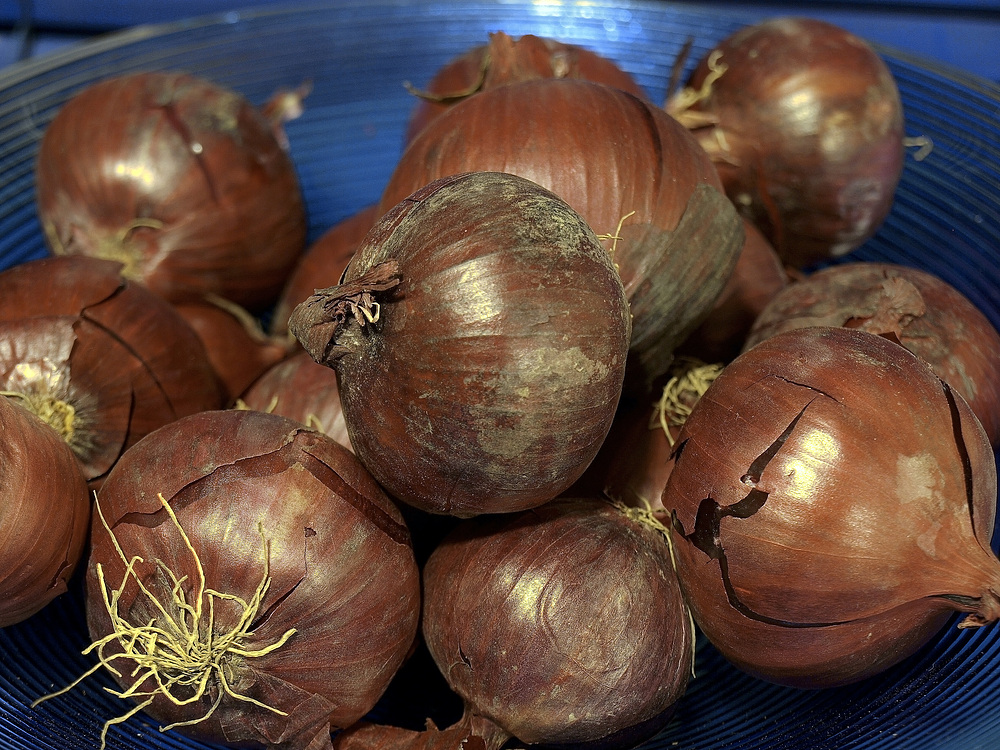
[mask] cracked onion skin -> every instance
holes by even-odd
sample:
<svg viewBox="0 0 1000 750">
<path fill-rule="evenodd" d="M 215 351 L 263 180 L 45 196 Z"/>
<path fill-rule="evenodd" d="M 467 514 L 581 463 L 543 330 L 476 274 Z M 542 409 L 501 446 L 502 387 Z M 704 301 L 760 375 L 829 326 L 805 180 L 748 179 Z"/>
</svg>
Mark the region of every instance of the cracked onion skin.
<svg viewBox="0 0 1000 750">
<path fill-rule="evenodd" d="M 894 342 L 867 332 L 833 326 L 791 330 L 765 340 L 730 363 L 695 406 L 679 435 L 679 448 L 662 500 L 671 516 L 679 579 L 698 626 L 723 655 L 743 670 L 773 682 L 807 688 L 846 684 L 874 675 L 912 654 L 938 632 L 956 611 L 968 613 L 959 626 L 976 628 L 1000 617 L 1000 563 L 990 548 L 996 510 L 997 476 L 994 455 L 983 428 L 961 396 L 935 376 L 929 366 Z"/>
<path fill-rule="evenodd" d="M 0 398 L 0 534 L 4 563 L 0 573 L 0 629 L 26 620 L 67 589 L 67 583 L 83 556 L 90 518 L 90 494 L 79 463 L 65 441 L 48 425 L 9 399 Z"/>
<path fill-rule="evenodd" d="M 143 72 L 106 79 L 84 88 L 62 107 L 45 130 L 35 165 L 37 206 L 50 250 L 55 254 L 83 254 L 123 261 L 127 277 L 140 280 L 163 297 L 176 302 L 214 293 L 255 311 L 272 304 L 306 243 L 305 208 L 293 162 L 275 136 L 272 124 L 239 93 L 187 73 Z"/>
<path fill-rule="evenodd" d="M 610 427 L 622 390 L 630 332 L 629 308 L 619 276 L 592 229 L 562 199 L 532 181 L 506 173 L 468 173 L 437 179 L 402 201 L 378 221 L 353 258 L 340 285 L 319 291 L 294 311 L 289 327 L 313 358 L 336 369 L 342 409 L 355 453 L 393 497 L 426 512 L 460 516 L 521 511 L 551 500 L 576 480 L 595 456 Z"/>
<path fill-rule="evenodd" d="M 157 497 L 162 493 L 201 560 L 206 587 L 250 600 L 268 569 L 270 584 L 243 648 L 255 651 L 275 642 L 291 627 L 296 631 L 280 648 L 257 658 L 231 653 L 223 661 L 231 689 L 286 712 L 286 716 L 225 695 L 211 717 L 175 731 L 229 746 L 319 750 L 331 747 L 330 730 L 350 726 L 372 708 L 411 648 L 416 635 L 420 606 L 420 583 L 409 532 L 398 509 L 351 453 L 329 438 L 288 418 L 253 411 L 231 410 L 200 413 L 175 422 L 148 436 L 123 457 L 99 493 L 99 508 L 126 555 L 144 557 L 136 571 L 173 618 L 181 615 L 170 603 L 171 583 L 156 560 L 179 576 L 190 603 L 200 578 L 192 557 Z M 95 572 L 100 563 L 109 586 L 117 586 L 126 572 L 107 531 L 95 517 L 87 576 L 87 621 L 92 638 L 100 638 L 113 631 Z M 218 674 L 212 673 L 205 696 L 183 707 L 160 695 L 144 710 L 162 723 L 203 717 L 221 690 Z M 133 578 L 121 594 L 118 613 L 135 625 L 154 620 L 166 629 L 164 617 L 138 589 Z M 217 638 L 233 627 L 237 609 L 216 601 L 213 632 Z M 114 660 L 123 688 L 136 680 L 130 660 Z M 205 640 L 210 627 L 205 616 L 198 631 Z M 269 569 L 265 567 L 264 540 L 269 551 Z M 108 655 L 122 650 L 113 640 Z"/>
</svg>

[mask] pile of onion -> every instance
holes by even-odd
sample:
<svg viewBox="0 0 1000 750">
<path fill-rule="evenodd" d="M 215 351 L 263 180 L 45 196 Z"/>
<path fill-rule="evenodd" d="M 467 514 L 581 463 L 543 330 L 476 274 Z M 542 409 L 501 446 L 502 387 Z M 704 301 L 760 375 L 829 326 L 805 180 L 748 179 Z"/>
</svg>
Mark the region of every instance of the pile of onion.
<svg viewBox="0 0 1000 750">
<path fill-rule="evenodd" d="M 307 221 L 294 163 L 275 135 L 275 127 L 239 93 L 185 73 L 142 72 L 103 80 L 80 91 L 59 110 L 42 137 L 36 165 L 36 204 L 50 249 L 56 254 L 83 254 L 121 261 L 127 278 L 139 280 L 174 302 L 214 293 L 254 310 L 272 304 L 305 244 Z"/>
<path fill-rule="evenodd" d="M 522 510 L 551 500 L 578 478 L 596 454 L 609 429 L 622 391 L 630 331 L 629 310 L 622 283 L 605 248 L 582 218 L 559 197 L 531 181 L 511 174 L 474 172 L 436 180 L 399 203 L 373 227 L 352 260 L 340 285 L 320 291 L 296 308 L 289 327 L 314 359 L 337 370 L 340 399 L 352 446 L 362 462 L 394 497 L 428 512 L 461 516 Z"/>
<path fill-rule="evenodd" d="M 220 384 L 201 341 L 177 310 L 141 284 L 123 278 L 119 263 L 80 255 L 37 259 L 0 272 L 0 393 L 36 413 L 62 436 L 76 454 L 89 481 L 98 485 L 124 451 L 145 435 L 179 417 L 223 405 Z"/>
<path fill-rule="evenodd" d="M 731 362 L 697 403 L 679 435 L 679 448 L 661 501 L 671 517 L 678 575 L 696 621 L 709 640 L 733 663 L 752 674 L 779 683 L 812 688 L 850 683 L 878 673 L 917 651 L 957 612 L 968 613 L 959 627 L 978 627 L 1000 618 L 1000 563 L 990 547 L 997 502 L 997 474 L 993 452 L 983 428 L 963 398 L 935 375 L 928 365 L 899 345 L 872 333 L 837 327 L 796 328 L 766 339 Z"/>
<path fill-rule="evenodd" d="M 331 730 L 349 726 L 371 710 L 413 645 L 420 608 L 420 581 L 408 530 L 397 508 L 350 452 L 326 436 L 282 417 L 250 410 L 208 411 L 179 420 L 150 435 L 127 452 L 100 490 L 93 523 L 87 578 L 87 620 L 98 664 L 112 670 L 124 696 L 136 702 L 129 715 L 142 709 L 165 726 L 206 741 L 238 746 L 319 750 L 331 747 Z"/>
<path fill-rule="evenodd" d="M 866 41 L 829 22 L 804 18 L 775 18 L 744 27 L 718 44 L 696 67 L 686 89 L 667 103 L 667 110 L 689 125 L 717 166 L 727 193 L 741 212 L 761 229 L 785 262 L 797 268 L 851 252 L 876 232 L 891 208 L 903 166 L 904 141 L 902 105 L 896 83 L 887 65 Z"/>
</svg>

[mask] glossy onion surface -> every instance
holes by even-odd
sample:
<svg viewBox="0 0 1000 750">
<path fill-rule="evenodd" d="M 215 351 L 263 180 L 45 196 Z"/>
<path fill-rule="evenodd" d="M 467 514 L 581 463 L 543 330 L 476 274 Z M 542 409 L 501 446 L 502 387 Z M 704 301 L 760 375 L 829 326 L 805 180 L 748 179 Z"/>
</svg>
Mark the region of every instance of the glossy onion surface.
<svg viewBox="0 0 1000 750">
<path fill-rule="evenodd" d="M 679 435 L 680 447 L 663 496 L 663 506 L 673 514 L 674 544 L 681 583 L 699 626 L 725 656 L 747 671 L 772 681 L 805 687 L 821 687 L 852 682 L 874 674 L 909 656 L 939 630 L 955 611 L 969 612 L 962 625 L 976 626 L 995 620 L 1000 612 L 1000 564 L 989 547 L 996 512 L 997 482 L 994 456 L 984 431 L 963 398 L 935 376 L 928 365 L 895 343 L 867 332 L 834 327 L 791 330 L 763 341 L 728 365 L 698 402 Z"/>
</svg>

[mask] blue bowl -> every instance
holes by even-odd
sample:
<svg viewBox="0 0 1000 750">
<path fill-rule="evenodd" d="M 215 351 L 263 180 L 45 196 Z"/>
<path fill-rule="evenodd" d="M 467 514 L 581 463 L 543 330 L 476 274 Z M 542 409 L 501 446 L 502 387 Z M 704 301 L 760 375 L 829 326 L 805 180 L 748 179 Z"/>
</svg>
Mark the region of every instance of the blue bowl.
<svg viewBox="0 0 1000 750">
<path fill-rule="evenodd" d="M 114 74 L 151 69 L 184 70 L 235 88 L 260 105 L 278 88 L 313 82 L 305 114 L 287 128 L 308 207 L 311 240 L 337 221 L 376 201 L 400 154 L 406 121 L 415 102 L 402 83 L 425 84 L 440 65 L 501 29 L 514 36 L 533 33 L 587 46 L 615 60 L 644 86 L 656 102 L 663 99 L 673 62 L 689 36 L 694 38 L 690 64 L 743 23 L 732 15 L 702 8 L 632 0 L 465 2 L 350 1 L 326 5 L 285 7 L 131 29 L 0 71 L 0 269 L 47 254 L 34 206 L 33 158 L 47 123 L 66 100 L 89 83 Z M 708 643 L 699 640 L 695 677 L 669 725 L 642 748 L 721 750 L 764 748 L 958 750 L 1000 747 L 1000 628 L 958 631 L 955 620 L 917 654 L 879 677 L 842 689 L 800 691 L 760 682 L 730 667 Z M 1000 87 L 890 50 L 881 49 L 897 80 L 906 110 L 908 135 L 929 137 L 934 148 L 924 160 L 908 157 L 893 210 L 878 234 L 850 257 L 923 267 L 963 291 L 1000 329 Z M 70 592 L 24 623 L 0 630 L 0 747 L 28 750 L 92 750 L 105 721 L 128 708 L 104 689 L 114 684 L 102 670 L 65 695 L 31 709 L 30 702 L 66 685 L 93 664 L 80 653 L 88 644 L 78 575 Z M 429 714 L 441 725 L 455 715 L 456 701 L 435 680 L 426 658 L 417 658 L 405 677 L 426 687 L 415 699 L 400 684 L 391 689 L 375 714 L 417 728 Z M 166 732 L 141 714 L 109 730 L 108 748 L 207 748 L 205 744 Z"/>
</svg>

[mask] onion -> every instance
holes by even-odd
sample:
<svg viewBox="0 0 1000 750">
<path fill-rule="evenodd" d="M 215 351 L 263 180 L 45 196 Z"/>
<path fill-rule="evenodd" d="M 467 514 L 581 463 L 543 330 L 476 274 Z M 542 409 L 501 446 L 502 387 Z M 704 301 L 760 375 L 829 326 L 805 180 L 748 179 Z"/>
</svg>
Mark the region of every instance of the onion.
<svg viewBox="0 0 1000 750">
<path fill-rule="evenodd" d="M 850 683 L 875 674 L 911 655 L 937 632 L 955 611 L 968 613 L 959 627 L 979 627 L 1000 617 L 1000 563 L 990 548 L 998 495 L 995 459 L 983 428 L 962 397 L 934 375 L 929 366 L 899 345 L 868 332 L 836 327 L 796 328 L 766 339 L 731 362 L 695 406 L 679 435 L 679 450 L 661 501 L 672 517 L 678 576 L 699 627 L 724 656 L 749 673 L 775 682 L 804 687 L 823 687 Z"/>
<path fill-rule="evenodd" d="M 883 60 L 864 40 L 829 22 L 804 18 L 775 18 L 742 28 L 722 42 L 700 61 L 682 95 L 668 103 L 668 111 L 693 124 L 698 140 L 715 161 L 726 190 L 740 211 L 761 229 L 785 262 L 799 268 L 852 251 L 875 233 L 890 210 L 903 166 L 903 111 L 895 80 Z"/>
<path fill-rule="evenodd" d="M 244 408 L 276 414 L 290 418 L 326 434 L 345 447 L 353 451 L 340 400 L 336 372 L 330 368 L 315 362 L 307 352 L 301 351 L 268 368 L 242 395 L 240 400 Z"/>
<path fill-rule="evenodd" d="M 0 546 L 4 558 L 0 569 L 0 628 L 26 620 L 67 589 L 67 583 L 83 554 L 90 514 L 90 498 L 85 478 L 75 456 L 64 441 L 54 430 L 11 400 L 0 398 Z"/>
<path fill-rule="evenodd" d="M 273 335 L 284 335 L 287 331 L 288 319 L 296 306 L 307 299 L 319 288 L 324 288 L 338 284 L 346 267 L 357 248 L 376 220 L 376 205 L 372 204 L 334 225 L 321 235 L 308 249 L 306 253 L 298 262 L 278 298 L 271 317 L 270 330 Z"/>
<path fill-rule="evenodd" d="M 142 285 L 122 278 L 118 263 L 85 256 L 47 257 L 11 267 L 0 274 L 0 391 L 42 417 L 60 433 L 78 457 L 88 480 L 96 487 L 125 450 L 149 432 L 188 413 L 220 408 L 222 397 L 218 381 L 199 338 L 172 306 Z"/>
<path fill-rule="evenodd" d="M 128 278 L 141 280 L 168 300 L 179 301 L 213 293 L 254 310 L 272 304 L 305 244 L 306 223 L 304 205 L 292 159 L 275 138 L 271 123 L 239 93 L 182 73 L 146 72 L 115 77 L 88 86 L 65 104 L 45 130 L 36 162 L 36 203 L 50 249 L 57 254 L 86 254 L 121 261 Z"/>
<path fill-rule="evenodd" d="M 529 34 L 516 39 L 501 31 L 490 33 L 488 44 L 474 47 L 450 61 L 438 71 L 424 92 L 415 92 L 423 99 L 414 110 L 408 123 L 405 141 L 409 143 L 435 117 L 457 102 L 475 93 L 512 83 L 543 78 L 557 78 L 582 79 L 613 86 L 641 98 L 646 98 L 645 93 L 630 74 L 602 55 L 579 46 Z"/>
<path fill-rule="evenodd" d="M 938 376 L 963 396 L 984 427 L 994 447 L 1000 447 L 1000 335 L 986 316 L 955 288 L 929 272 L 895 264 L 868 262 L 857 262 L 828 267 L 796 282 L 777 295 L 758 317 L 744 346 L 749 347 L 768 337 L 789 329 L 818 325 L 851 327 L 890 337 L 927 362 Z"/>
<path fill-rule="evenodd" d="M 148 436 L 124 455 L 99 493 L 87 578 L 87 621 L 99 663 L 111 668 L 126 697 L 158 721 L 185 734 L 228 745 L 319 750 L 330 747 L 330 730 L 351 725 L 371 709 L 414 643 L 420 607 L 419 576 L 406 526 L 399 512 L 350 452 L 327 437 L 282 417 L 250 411 L 210 411 L 181 419 Z"/>
<path fill-rule="evenodd" d="M 622 388 L 629 337 L 629 312 L 620 278 L 593 231 L 564 201 L 531 181 L 505 173 L 468 173 L 434 181 L 396 206 L 375 225 L 349 265 L 341 285 L 320 291 L 295 309 L 289 327 L 313 358 L 336 369 L 344 414 L 354 452 L 394 498 L 429 512 L 461 516 L 522 510 L 551 500 L 580 476 L 607 435 Z"/>
<path fill-rule="evenodd" d="M 723 192 L 714 166 L 688 132 L 666 113 L 646 101 L 608 86 L 574 79 L 543 79 L 499 87 L 463 100 L 429 124 L 405 149 L 382 195 L 379 212 L 384 212 L 431 180 L 465 171 L 493 170 L 516 174 L 542 185 L 567 202 L 606 242 L 624 284 L 633 317 L 630 372 L 626 390 L 642 393 L 668 369 L 675 348 L 709 312 L 733 270 L 743 238 L 742 224 Z"/>
</svg>

